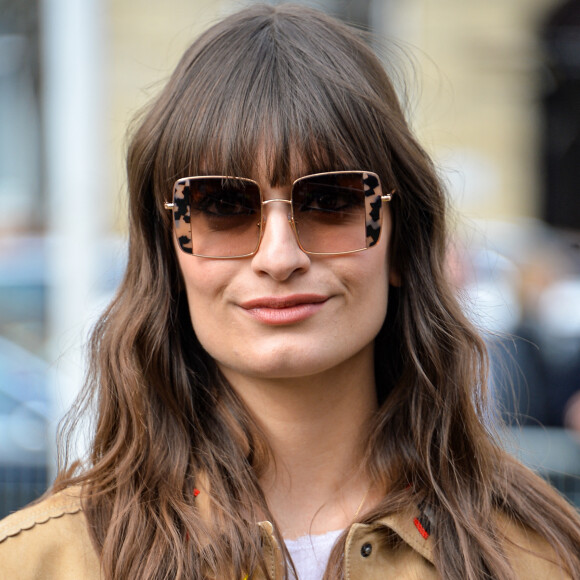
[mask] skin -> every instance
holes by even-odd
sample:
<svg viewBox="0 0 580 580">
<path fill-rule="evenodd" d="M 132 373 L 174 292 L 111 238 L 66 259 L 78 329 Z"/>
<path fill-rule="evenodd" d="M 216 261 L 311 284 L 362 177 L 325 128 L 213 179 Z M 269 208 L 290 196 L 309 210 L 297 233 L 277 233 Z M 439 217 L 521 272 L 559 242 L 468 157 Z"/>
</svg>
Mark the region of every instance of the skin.
<svg viewBox="0 0 580 580">
<path fill-rule="evenodd" d="M 371 504 L 373 495 L 368 478 L 358 467 L 366 426 L 377 407 L 372 346 L 386 315 L 389 279 L 395 281 L 387 260 L 390 229 L 389 205 L 383 205 L 383 228 L 379 243 L 370 250 L 343 256 L 310 256 L 300 250 L 287 218 L 288 206 L 282 202 L 266 205 L 266 226 L 259 250 L 252 258 L 221 260 L 194 257 L 176 250 L 185 283 L 193 327 L 200 341 L 247 406 L 268 438 L 276 462 L 262 476 L 261 482 L 270 507 L 285 536 L 289 538 L 343 528 L 350 522 L 364 497 L 365 508 Z M 247 308 L 257 299 L 300 295 L 316 296 L 317 303 L 288 309 L 290 321 L 285 322 L 278 309 Z M 260 181 L 266 199 L 289 198 L 289 188 L 272 188 Z"/>
</svg>

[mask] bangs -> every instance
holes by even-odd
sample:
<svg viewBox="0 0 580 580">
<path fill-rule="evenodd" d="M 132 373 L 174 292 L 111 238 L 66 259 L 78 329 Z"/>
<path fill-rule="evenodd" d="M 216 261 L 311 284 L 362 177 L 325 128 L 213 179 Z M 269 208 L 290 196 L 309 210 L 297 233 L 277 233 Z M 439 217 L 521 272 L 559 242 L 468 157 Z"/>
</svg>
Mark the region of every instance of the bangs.
<svg viewBox="0 0 580 580">
<path fill-rule="evenodd" d="M 314 23 L 312 31 L 300 30 L 290 17 L 276 26 L 264 25 L 263 18 L 228 34 L 227 40 L 218 33 L 206 43 L 196 43 L 184 57 L 171 82 L 172 98 L 159 149 L 157 168 L 162 172 L 160 182 L 171 183 L 181 177 L 196 175 L 226 175 L 263 179 L 273 186 L 287 185 L 300 176 L 312 173 L 341 170 L 368 170 L 384 175 L 386 149 L 377 119 L 382 117 L 375 109 L 381 106 L 376 94 L 359 71 L 350 45 L 350 59 L 345 58 L 340 46 L 334 46 L 342 39 L 333 34 L 329 35 Z"/>
</svg>

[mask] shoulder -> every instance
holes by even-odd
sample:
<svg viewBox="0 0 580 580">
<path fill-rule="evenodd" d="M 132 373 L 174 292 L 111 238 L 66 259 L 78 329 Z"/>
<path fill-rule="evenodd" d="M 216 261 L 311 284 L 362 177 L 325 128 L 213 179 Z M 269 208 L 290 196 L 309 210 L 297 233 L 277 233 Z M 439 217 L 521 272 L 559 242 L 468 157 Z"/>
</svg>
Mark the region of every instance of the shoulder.
<svg viewBox="0 0 580 580">
<path fill-rule="evenodd" d="M 496 517 L 496 522 L 500 541 L 508 559 L 517 577 L 542 580 L 558 579 L 567 580 L 571 577 L 563 571 L 560 559 L 548 541 L 532 529 L 506 514 L 499 512 Z"/>
<path fill-rule="evenodd" d="M 42 577 L 48 579 L 61 579 L 86 578 L 91 580 L 99 578 L 99 568 L 98 557 L 91 542 L 86 519 L 83 513 L 79 488 L 70 488 L 52 495 L 33 505 L 12 514 L 0 522 L 0 578 L 17 578 L 24 580 Z"/>
<path fill-rule="evenodd" d="M 76 514 L 82 510 L 80 498 L 80 490 L 77 488 L 70 488 L 50 496 L 40 502 L 16 512 L 12 514 L 0 521 L 0 544 L 8 538 L 15 536 L 23 532 L 31 529 L 38 525 L 43 525 L 52 520 L 61 518 L 65 515 Z"/>
</svg>

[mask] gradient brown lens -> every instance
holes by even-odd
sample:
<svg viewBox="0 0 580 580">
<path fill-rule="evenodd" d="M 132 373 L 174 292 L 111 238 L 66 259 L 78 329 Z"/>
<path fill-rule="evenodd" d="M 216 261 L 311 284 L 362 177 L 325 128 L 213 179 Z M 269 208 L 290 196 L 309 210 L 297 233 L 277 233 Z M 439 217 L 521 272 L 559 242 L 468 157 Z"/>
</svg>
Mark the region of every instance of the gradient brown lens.
<svg viewBox="0 0 580 580">
<path fill-rule="evenodd" d="M 335 173 L 310 176 L 296 181 L 293 187 L 292 196 L 293 215 L 297 234 L 301 246 L 306 252 L 329 254 L 357 251 L 366 248 L 365 219 L 365 197 L 362 171 L 349 173 Z"/>
<path fill-rule="evenodd" d="M 239 257 L 254 253 L 258 246 L 260 237 L 261 199 L 259 186 L 249 179 L 224 177 L 188 178 L 188 185 L 183 191 L 189 202 L 190 233 L 192 254 L 203 257 Z"/>
</svg>

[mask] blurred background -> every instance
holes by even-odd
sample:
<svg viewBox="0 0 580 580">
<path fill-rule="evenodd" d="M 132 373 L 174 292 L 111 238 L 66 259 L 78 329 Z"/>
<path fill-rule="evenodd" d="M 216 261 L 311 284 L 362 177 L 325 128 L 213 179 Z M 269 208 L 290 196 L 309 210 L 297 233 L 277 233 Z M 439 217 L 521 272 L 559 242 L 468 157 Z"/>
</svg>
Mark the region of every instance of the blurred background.
<svg viewBox="0 0 580 580">
<path fill-rule="evenodd" d="M 450 223 L 454 236 L 449 255 L 450 274 L 469 314 L 486 335 L 492 358 L 491 392 L 507 419 L 520 425 L 505 432 L 506 445 L 580 505 L 580 123 L 580 0 L 437 0 L 322 0 L 308 3 L 370 30 L 376 35 L 375 46 L 388 68 L 395 70 L 411 124 L 440 169 L 455 208 Z M 157 92 L 190 41 L 212 22 L 248 3 L 225 0 L 0 0 L 0 517 L 30 501 L 46 490 L 55 472 L 55 426 L 73 400 L 83 381 L 83 348 L 93 321 L 113 294 L 124 269 L 126 195 L 123 165 L 126 129 L 136 112 Z"/>
</svg>

